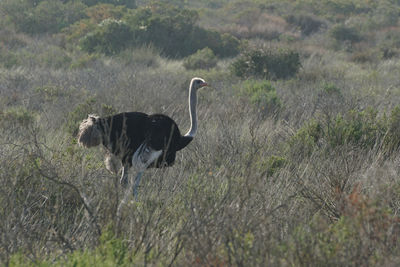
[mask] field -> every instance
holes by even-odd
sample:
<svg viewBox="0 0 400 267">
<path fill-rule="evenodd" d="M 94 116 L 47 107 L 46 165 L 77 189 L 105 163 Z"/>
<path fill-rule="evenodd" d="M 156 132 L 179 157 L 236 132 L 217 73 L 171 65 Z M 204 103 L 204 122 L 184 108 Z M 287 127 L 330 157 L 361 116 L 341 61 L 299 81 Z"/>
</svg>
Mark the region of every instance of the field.
<svg viewBox="0 0 400 267">
<path fill-rule="evenodd" d="M 0 264 L 7 266 L 322 266 L 398 266 L 400 259 L 400 2 L 393 0 L 323 0 L 174 1 L 120 0 L 0 0 Z M 78 124 L 90 114 L 104 116 L 126 111 L 166 114 L 175 120 L 184 134 L 190 126 L 187 98 L 189 83 L 194 76 L 204 78 L 210 86 L 200 89 L 198 97 L 198 133 L 189 146 L 179 152 L 174 166 L 162 169 L 149 169 L 144 174 L 137 199 L 131 196 L 116 214 L 126 191 L 119 183 L 120 175 L 107 172 L 104 163 L 105 150 L 101 147 L 86 149 L 77 144 Z"/>
</svg>

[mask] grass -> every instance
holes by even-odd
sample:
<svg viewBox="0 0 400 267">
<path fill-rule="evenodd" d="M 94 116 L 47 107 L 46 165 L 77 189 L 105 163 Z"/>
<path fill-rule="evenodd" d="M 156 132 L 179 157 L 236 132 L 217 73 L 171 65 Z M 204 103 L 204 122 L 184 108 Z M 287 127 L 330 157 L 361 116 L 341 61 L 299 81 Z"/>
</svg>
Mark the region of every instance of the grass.
<svg viewBox="0 0 400 267">
<path fill-rule="evenodd" d="M 314 17 L 323 20 L 327 28 L 291 41 L 279 40 L 267 41 L 257 37 L 247 40 L 251 45 L 284 46 L 299 52 L 302 66 L 296 75 L 285 80 L 268 81 L 252 77 L 245 79 L 232 76 L 229 69 L 235 59 L 219 60 L 216 68 L 200 70 L 186 70 L 182 60 L 166 58 L 151 47 L 130 49 L 111 57 L 98 54 L 89 55 L 75 48 L 60 46 L 60 36 L 29 36 L 8 30 L 19 45 L 11 46 L 7 43 L 0 52 L 14 54 L 18 60 L 0 66 L 0 240 L 0 262 L 7 266 L 141 266 L 145 265 L 176 266 L 198 265 L 215 266 L 395 266 L 400 260 L 400 246 L 399 117 L 399 55 L 387 59 L 378 57 L 370 61 L 354 61 L 351 50 L 332 48 L 330 34 L 329 11 Z M 183 134 L 190 127 L 187 103 L 189 80 L 196 76 L 204 78 L 211 86 L 199 91 L 198 108 L 199 126 L 197 136 L 189 146 L 178 153 L 175 165 L 171 168 L 145 171 L 137 202 L 131 197 L 121 210 L 121 222 L 116 219 L 117 209 L 124 194 L 117 176 L 104 169 L 104 152 L 103 148 L 83 149 L 77 145 L 75 133 L 78 123 L 90 113 L 104 115 L 125 111 L 162 112 L 174 118 Z M 271 1 L 281 13 L 264 9 L 264 18 L 282 23 L 281 18 L 292 6 L 284 7 Z M 220 7 L 212 10 L 213 15 L 236 7 L 220 3 Z M 230 16 L 222 27 L 235 22 Z M 374 42 L 365 42 L 368 47 L 374 48 Z M 212 11 L 203 7 L 206 15 Z"/>
<path fill-rule="evenodd" d="M 136 72 L 136 79 L 128 75 L 135 68 L 119 70 L 117 58 L 107 62 L 95 65 L 100 69 L 87 73 L 99 78 L 86 79 L 82 72 L 71 71 L 61 74 L 31 69 L 38 77 L 28 83 L 29 90 L 21 93 L 20 99 L 39 91 L 41 97 L 35 98 L 21 111 L 3 111 L 1 121 L 8 122 L 14 118 L 32 118 L 26 113 L 35 110 L 40 119 L 20 119 L 22 123 L 2 129 L 2 165 L 3 203 L 1 211 L 5 219 L 1 224 L 6 234 L 4 240 L 12 250 L 3 251 L 4 259 L 12 265 L 38 263 L 82 266 L 97 263 L 107 266 L 119 263 L 123 265 L 159 264 L 252 265 L 274 264 L 315 265 L 326 262 L 337 264 L 369 264 L 395 261 L 398 242 L 395 234 L 399 226 L 397 217 L 399 192 L 396 178 L 398 157 L 395 152 L 390 157 L 383 156 L 383 150 L 376 146 L 360 147 L 354 142 L 342 144 L 329 151 L 324 141 L 312 146 L 308 156 L 299 157 L 304 149 L 289 142 L 303 124 L 296 121 L 302 110 L 304 123 L 323 111 L 331 115 L 350 110 L 351 104 L 332 102 L 329 110 L 319 110 L 321 97 L 330 97 L 330 93 L 317 97 L 318 90 L 313 90 L 306 86 L 290 89 L 297 81 L 273 83 L 285 111 L 277 117 L 260 117 L 253 108 L 232 94 L 235 78 L 220 80 L 206 71 L 204 76 L 214 87 L 204 89 L 199 95 L 199 132 L 194 142 L 185 150 L 179 153 L 175 166 L 165 170 L 151 170 L 146 173 L 136 202 L 132 200 L 124 208 L 122 225 L 115 225 L 116 206 L 123 193 L 118 183 L 118 178 L 104 171 L 102 149 L 83 150 L 76 145 L 71 131 L 64 132 L 65 127 L 73 117 L 67 115 L 86 101 L 78 96 L 87 94 L 81 90 L 71 91 L 70 102 L 65 103 L 67 91 L 62 94 L 52 94 L 51 87 L 37 87 L 37 81 L 56 81 L 54 77 L 64 77 L 64 88 L 84 84 L 92 100 L 90 110 L 83 110 L 81 116 L 89 112 L 100 112 L 103 103 L 108 103 L 118 111 L 129 110 L 142 110 L 148 112 L 164 112 L 174 117 L 184 132 L 188 125 L 186 81 L 180 81 L 181 74 L 167 68 Z M 392 189 L 390 195 L 378 202 L 382 185 Z M 299 95 L 308 100 L 308 105 L 299 107 Z M 365 207 L 352 207 L 354 201 L 366 201 Z M 351 240 L 348 251 L 336 248 Z M 309 220 L 316 216 L 324 223 L 315 225 Z M 365 226 L 373 233 L 357 232 Z M 386 171 L 378 171 L 381 164 L 388 166 Z M 14 229 L 16 224 L 24 227 L 25 231 Z M 114 76 L 112 84 L 106 81 Z M 109 241 L 102 241 L 106 234 Z M 97 80 L 97 86 L 89 84 Z"/>
</svg>

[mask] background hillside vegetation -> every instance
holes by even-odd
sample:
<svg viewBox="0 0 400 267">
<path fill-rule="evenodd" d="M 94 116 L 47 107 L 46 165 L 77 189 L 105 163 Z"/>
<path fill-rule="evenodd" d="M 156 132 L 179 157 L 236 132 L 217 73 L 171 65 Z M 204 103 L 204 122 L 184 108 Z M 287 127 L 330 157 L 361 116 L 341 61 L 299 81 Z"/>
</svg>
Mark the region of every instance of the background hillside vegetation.
<svg viewBox="0 0 400 267">
<path fill-rule="evenodd" d="M 294 0 L 198 1 L 98 0 L 0 0 L 0 263 L 6 266 L 155 266 L 396 266 L 400 261 L 400 3 L 394 0 Z M 122 209 L 122 220 L 118 223 L 116 213 L 124 192 L 119 183 L 119 176 L 109 173 L 104 166 L 104 149 L 83 149 L 77 145 L 76 135 L 80 121 L 92 113 L 104 116 L 126 111 L 167 114 L 176 120 L 183 134 L 189 127 L 187 90 L 191 77 L 203 77 L 211 85 L 199 92 L 198 114 L 199 124 L 198 135 L 186 149 L 178 153 L 174 167 L 147 171 L 141 184 L 137 201 L 132 198 Z"/>
</svg>

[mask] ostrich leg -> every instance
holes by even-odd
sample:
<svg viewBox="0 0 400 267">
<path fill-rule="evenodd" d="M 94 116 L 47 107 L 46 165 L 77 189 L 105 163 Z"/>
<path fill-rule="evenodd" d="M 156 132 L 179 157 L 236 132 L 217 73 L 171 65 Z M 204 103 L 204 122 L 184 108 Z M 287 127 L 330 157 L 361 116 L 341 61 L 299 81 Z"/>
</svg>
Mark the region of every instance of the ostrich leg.
<svg viewBox="0 0 400 267">
<path fill-rule="evenodd" d="M 137 190 L 139 186 L 143 173 L 143 171 L 142 171 L 138 173 L 135 179 L 135 182 L 133 188 L 133 195 L 135 198 L 135 200 L 137 200 L 137 196 L 138 196 Z"/>
<path fill-rule="evenodd" d="M 128 182 L 128 173 L 129 167 L 125 166 L 122 167 L 122 172 L 120 180 L 121 185 L 125 188 L 127 186 Z"/>
<path fill-rule="evenodd" d="M 140 183 L 143 173 L 147 168 L 150 164 L 151 164 L 162 154 L 162 150 L 155 150 L 153 149 L 145 143 L 142 143 L 134 154 L 132 158 L 132 164 L 135 169 L 139 171 L 134 181 L 133 194 L 136 200 L 137 198 L 137 189 Z"/>
</svg>

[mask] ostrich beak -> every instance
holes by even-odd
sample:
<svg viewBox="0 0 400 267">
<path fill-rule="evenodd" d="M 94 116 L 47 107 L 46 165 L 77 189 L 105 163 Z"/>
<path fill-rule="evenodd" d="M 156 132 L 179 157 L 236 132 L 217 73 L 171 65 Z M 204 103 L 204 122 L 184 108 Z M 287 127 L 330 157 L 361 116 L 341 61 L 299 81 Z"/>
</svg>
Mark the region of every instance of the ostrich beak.
<svg viewBox="0 0 400 267">
<path fill-rule="evenodd" d="M 202 83 L 201 83 L 199 88 L 204 87 L 209 85 L 205 82 L 204 82 Z"/>
</svg>

